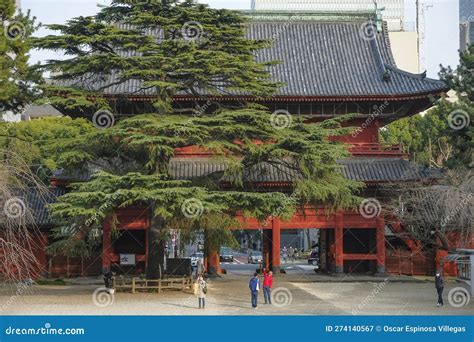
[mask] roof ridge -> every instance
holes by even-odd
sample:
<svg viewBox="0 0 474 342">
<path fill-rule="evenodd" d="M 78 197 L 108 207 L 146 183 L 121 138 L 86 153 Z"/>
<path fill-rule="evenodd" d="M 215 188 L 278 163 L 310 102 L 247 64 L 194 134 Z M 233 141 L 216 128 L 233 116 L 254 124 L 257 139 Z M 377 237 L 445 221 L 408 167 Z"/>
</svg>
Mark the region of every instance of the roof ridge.
<svg viewBox="0 0 474 342">
<path fill-rule="evenodd" d="M 336 20 L 353 21 L 365 21 L 371 18 L 376 18 L 377 14 L 375 10 L 365 10 L 343 11 L 332 11 L 328 10 L 324 11 L 319 10 L 239 10 L 240 13 L 254 21 L 277 20 L 296 20 L 292 18 L 296 18 L 301 21 L 324 21 L 328 20 L 332 21 Z"/>
<path fill-rule="evenodd" d="M 371 19 L 370 19 L 366 25 L 368 25 L 372 27 L 370 28 L 374 33 L 373 37 L 369 41 L 372 48 L 372 50 L 375 54 L 375 56 L 378 68 L 382 75 L 381 79 L 384 81 L 388 81 L 389 79 L 389 75 L 385 66 L 385 63 L 382 57 L 382 56 L 378 42 L 377 36 L 378 32 L 376 25 L 373 23 Z M 382 35 L 383 33 L 383 27 L 382 29 Z"/>
<path fill-rule="evenodd" d="M 441 80 L 439 80 L 426 77 L 426 69 L 424 72 L 417 74 L 406 71 L 399 68 L 395 66 L 385 63 L 386 68 L 387 68 L 394 72 L 410 77 L 416 79 L 430 82 L 437 83 L 444 82 Z"/>
<path fill-rule="evenodd" d="M 387 21 L 383 20 L 381 21 L 382 29 L 382 33 L 383 39 L 387 47 L 387 51 L 389 60 L 390 63 L 387 64 L 389 64 L 396 67 L 396 63 L 394 58 L 390 39 L 388 26 Z"/>
</svg>

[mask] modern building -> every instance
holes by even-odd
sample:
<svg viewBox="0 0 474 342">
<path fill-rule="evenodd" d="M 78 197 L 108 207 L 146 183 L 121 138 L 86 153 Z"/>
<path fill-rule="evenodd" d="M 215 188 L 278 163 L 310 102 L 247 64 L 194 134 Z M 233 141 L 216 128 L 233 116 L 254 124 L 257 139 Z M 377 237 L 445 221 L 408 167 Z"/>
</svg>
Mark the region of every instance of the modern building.
<svg viewBox="0 0 474 342">
<path fill-rule="evenodd" d="M 460 0 L 459 7 L 460 36 L 460 49 L 465 50 L 468 45 L 474 43 L 474 1 L 470 0 Z"/>
</svg>

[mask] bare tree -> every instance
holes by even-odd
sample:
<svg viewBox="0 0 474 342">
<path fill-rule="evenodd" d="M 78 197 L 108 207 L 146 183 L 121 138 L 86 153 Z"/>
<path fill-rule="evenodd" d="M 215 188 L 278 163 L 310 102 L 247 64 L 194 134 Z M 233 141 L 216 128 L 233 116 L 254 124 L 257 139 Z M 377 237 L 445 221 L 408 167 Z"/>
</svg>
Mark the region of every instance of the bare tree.
<svg viewBox="0 0 474 342">
<path fill-rule="evenodd" d="M 0 161 L 0 278 L 4 281 L 16 281 L 34 278 L 39 275 L 41 266 L 35 255 L 35 250 L 42 247 L 39 242 L 40 233 L 35 221 L 35 216 L 27 199 L 31 191 L 35 191 L 35 197 L 41 201 L 48 195 L 48 187 L 40 181 L 21 157 L 9 151 L 0 150 L 2 157 Z"/>
<path fill-rule="evenodd" d="M 390 201 L 388 205 L 389 209 L 404 226 L 407 234 L 411 238 L 420 241 L 424 247 L 428 245 L 447 250 L 453 247 L 449 243 L 450 235 L 458 240 L 458 247 L 462 247 L 468 244 L 474 233 L 473 218 L 473 204 L 474 176 L 471 170 L 454 170 L 446 173 L 442 179 L 435 184 L 427 184 L 422 182 L 408 183 L 393 185 L 388 189 Z"/>
</svg>

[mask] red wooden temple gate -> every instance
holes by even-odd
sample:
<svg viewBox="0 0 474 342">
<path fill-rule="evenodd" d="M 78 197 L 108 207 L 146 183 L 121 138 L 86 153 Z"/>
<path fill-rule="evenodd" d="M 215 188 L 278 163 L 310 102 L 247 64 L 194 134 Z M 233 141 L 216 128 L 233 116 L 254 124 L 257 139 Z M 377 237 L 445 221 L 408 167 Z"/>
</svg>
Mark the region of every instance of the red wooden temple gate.
<svg viewBox="0 0 474 342">
<path fill-rule="evenodd" d="M 235 229 L 262 229 L 264 233 L 264 242 L 263 253 L 266 266 L 276 272 L 280 271 L 281 264 L 280 255 L 280 237 L 282 229 L 321 229 L 335 231 L 330 256 L 334 264 L 334 271 L 341 274 L 344 270 L 344 261 L 372 261 L 376 262 L 377 273 L 385 273 L 385 236 L 384 232 L 385 222 L 383 217 L 366 218 L 356 212 L 342 211 L 329 215 L 322 209 L 315 210 L 307 208 L 304 213 L 296 213 L 291 220 L 283 221 L 277 217 L 268 219 L 264 224 L 256 220 L 237 216 L 242 225 Z M 344 230 L 369 229 L 373 231 L 376 239 L 375 248 L 368 253 L 344 253 Z M 125 230 L 147 230 L 149 223 L 149 215 L 146 208 L 131 208 L 118 211 L 117 216 L 120 222 L 118 229 Z M 114 249 L 111 239 L 111 223 L 107 220 L 103 226 L 103 236 L 102 265 L 105 270 L 110 269 L 113 263 L 119 263 L 120 255 Z M 143 242 L 144 253 L 136 255 L 136 263 L 143 262 L 145 268 L 148 255 L 148 241 L 147 234 L 144 234 L 145 238 Z M 219 256 L 217 251 L 208 256 L 209 266 L 219 271 Z"/>
<path fill-rule="evenodd" d="M 243 101 L 260 103 L 271 111 L 284 110 L 295 116 L 306 115 L 312 123 L 344 114 L 354 115 L 347 125 L 359 128 L 355 132 L 343 139 L 350 147 L 352 157 L 340 161 L 347 179 L 365 182 L 373 194 L 379 184 L 390 182 L 408 182 L 431 178 L 430 174 L 407 161 L 400 147 L 382 147 L 379 143 L 379 128 L 395 120 L 416 114 L 432 106 L 434 98 L 440 98 L 448 89 L 444 82 L 428 78 L 423 74 L 412 74 L 396 68 L 385 23 L 380 23 L 374 31 L 374 39 L 361 39 L 360 26 L 368 22 L 368 17 L 348 13 L 328 21 L 327 13 L 305 13 L 304 19 L 295 19 L 292 12 L 269 13 L 254 11 L 250 16 L 248 36 L 257 39 L 271 39 L 273 44 L 266 49 L 266 53 L 258 55 L 260 61 L 282 61 L 269 69 L 275 80 L 284 84 L 276 93 L 265 99 L 237 95 L 195 96 L 181 94 L 173 96 L 173 105 L 177 108 L 207 108 L 208 113 L 214 111 L 209 103 L 226 104 L 232 106 Z M 305 212 L 297 214 L 286 223 L 277 218 L 269 219 L 266 224 L 240 217 L 243 226 L 238 229 L 263 229 L 265 261 L 275 270 L 280 269 L 280 231 L 287 229 L 320 229 L 327 238 L 330 258 L 336 272 L 342 272 L 354 262 L 370 261 L 379 273 L 386 271 L 385 228 L 388 222 L 395 234 L 404 229 L 389 216 L 366 218 L 356 212 L 340 212 L 328 215 L 321 210 L 307 208 Z M 139 89 L 136 82 L 125 82 L 117 86 L 115 78 L 110 79 L 111 87 L 104 87 L 108 75 L 104 75 L 99 88 L 108 90 L 103 94 L 120 115 L 131 115 L 146 111 L 158 95 L 150 89 Z M 149 217 L 147 210 L 131 208 L 117 212 L 120 223 L 119 228 L 127 231 L 131 239 L 142 241 L 135 246 L 136 262 L 145 267 L 147 256 L 147 232 Z M 177 179 L 190 179 L 209 175 L 204 170 L 224 170 L 218 166 L 210 165 L 204 160 L 209 156 L 189 147 L 178 153 L 180 161 L 170 168 L 170 174 Z M 111 228 L 110 222 L 105 222 L 103 232 L 102 266 L 106 269 L 119 260 L 120 256 L 110 238 Z M 370 230 L 370 240 L 363 252 L 347 244 L 351 232 L 355 233 L 364 229 Z M 76 178 L 60 173 L 52 176 L 52 183 L 60 187 L 72 181 L 86 181 L 87 177 Z M 264 185 L 285 187 L 292 183 L 277 177 Z M 402 237 L 411 254 L 419 253 L 419 245 Z M 215 253 L 208 258 L 212 267 L 219 268 L 219 256 Z M 86 89 L 97 87 L 93 80 L 84 79 Z M 74 86 L 80 87 L 81 83 L 75 81 Z M 315 49 L 301 49 L 312 45 Z M 279 39 L 273 39 L 276 32 Z"/>
</svg>

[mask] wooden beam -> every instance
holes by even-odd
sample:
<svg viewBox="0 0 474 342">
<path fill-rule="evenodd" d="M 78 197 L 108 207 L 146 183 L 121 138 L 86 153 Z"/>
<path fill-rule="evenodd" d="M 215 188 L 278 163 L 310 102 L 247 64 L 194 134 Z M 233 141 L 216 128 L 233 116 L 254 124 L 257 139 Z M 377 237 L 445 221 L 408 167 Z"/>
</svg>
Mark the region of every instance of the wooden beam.
<svg viewBox="0 0 474 342">
<path fill-rule="evenodd" d="M 350 254 L 343 254 L 343 259 L 346 260 L 377 260 L 377 255 L 375 254 L 370 254 L 356 253 L 352 253 Z"/>
</svg>

